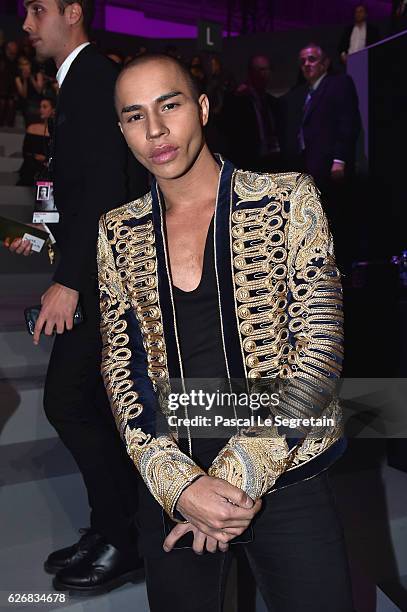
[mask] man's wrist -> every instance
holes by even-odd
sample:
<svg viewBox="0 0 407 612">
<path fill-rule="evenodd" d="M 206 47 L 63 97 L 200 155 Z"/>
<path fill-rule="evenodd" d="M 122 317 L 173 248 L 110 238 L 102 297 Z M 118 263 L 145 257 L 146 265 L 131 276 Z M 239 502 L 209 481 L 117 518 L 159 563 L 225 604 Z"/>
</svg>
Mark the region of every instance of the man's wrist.
<svg viewBox="0 0 407 612">
<path fill-rule="evenodd" d="M 180 493 L 174 505 L 174 507 L 173 516 L 175 520 L 179 520 L 186 523 L 187 519 L 182 515 L 182 511 L 179 507 L 179 503 L 180 499 L 185 491 L 200 478 L 206 475 L 205 473 L 201 473 L 196 476 L 193 480 L 186 485 Z"/>
</svg>

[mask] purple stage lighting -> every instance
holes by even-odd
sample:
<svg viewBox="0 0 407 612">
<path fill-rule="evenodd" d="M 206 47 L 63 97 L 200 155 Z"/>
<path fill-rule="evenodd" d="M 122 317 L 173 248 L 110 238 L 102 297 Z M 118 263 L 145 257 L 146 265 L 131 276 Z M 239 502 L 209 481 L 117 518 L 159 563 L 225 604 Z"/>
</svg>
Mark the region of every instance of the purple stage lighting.
<svg viewBox="0 0 407 612">
<path fill-rule="evenodd" d="M 105 29 L 109 31 L 148 38 L 179 39 L 196 39 L 198 35 L 198 29 L 197 25 L 190 25 L 150 18 L 146 17 L 143 12 L 125 8 L 107 5 L 105 9 Z M 235 37 L 238 33 L 232 33 Z M 226 31 L 223 36 L 227 36 Z"/>
</svg>

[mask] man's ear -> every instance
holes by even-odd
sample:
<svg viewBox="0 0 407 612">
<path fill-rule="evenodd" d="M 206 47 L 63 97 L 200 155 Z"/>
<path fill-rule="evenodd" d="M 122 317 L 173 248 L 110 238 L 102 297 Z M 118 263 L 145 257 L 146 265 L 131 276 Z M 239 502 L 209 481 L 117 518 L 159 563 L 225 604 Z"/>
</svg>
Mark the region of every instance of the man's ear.
<svg viewBox="0 0 407 612">
<path fill-rule="evenodd" d="M 83 17 L 83 11 L 82 7 L 78 2 L 74 2 L 74 3 L 66 6 L 64 13 L 66 16 L 70 25 L 75 25 L 80 22 Z"/>
<path fill-rule="evenodd" d="M 202 94 L 199 98 L 198 102 L 200 109 L 200 117 L 202 126 L 206 126 L 208 122 L 209 118 L 209 100 L 206 94 Z"/>
<path fill-rule="evenodd" d="M 118 121 L 118 127 L 119 127 L 122 134 L 123 134 L 123 130 L 122 125 L 120 121 Z"/>
</svg>

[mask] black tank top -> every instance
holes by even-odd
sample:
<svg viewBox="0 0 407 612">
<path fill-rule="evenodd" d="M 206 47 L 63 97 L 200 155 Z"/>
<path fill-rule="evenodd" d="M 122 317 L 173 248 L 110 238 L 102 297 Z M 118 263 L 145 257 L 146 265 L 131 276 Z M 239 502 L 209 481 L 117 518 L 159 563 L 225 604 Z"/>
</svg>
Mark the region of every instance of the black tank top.
<svg viewBox="0 0 407 612">
<path fill-rule="evenodd" d="M 214 218 L 212 218 L 209 228 L 205 246 L 201 281 L 196 289 L 186 292 L 173 285 L 173 293 L 176 312 L 177 326 L 187 390 L 189 390 L 188 379 L 202 379 L 202 386 L 204 391 L 213 391 L 213 380 L 226 381 L 227 375 L 222 341 L 214 257 Z M 192 457 L 203 469 L 207 470 L 220 449 L 226 444 L 227 440 L 216 438 L 216 430 L 209 431 L 205 427 L 205 437 L 195 437 L 192 426 Z M 182 437 L 179 441 L 179 445 L 183 452 L 188 453 L 188 441 Z M 205 414 L 200 409 L 190 414 Z"/>
<path fill-rule="evenodd" d="M 202 276 L 198 287 L 192 291 L 184 291 L 173 285 L 173 292 L 176 310 L 177 323 L 183 361 L 184 377 L 189 378 L 226 378 L 226 369 L 221 336 L 214 257 L 213 231 L 214 219 L 212 218 L 208 231 L 205 245 Z"/>
</svg>

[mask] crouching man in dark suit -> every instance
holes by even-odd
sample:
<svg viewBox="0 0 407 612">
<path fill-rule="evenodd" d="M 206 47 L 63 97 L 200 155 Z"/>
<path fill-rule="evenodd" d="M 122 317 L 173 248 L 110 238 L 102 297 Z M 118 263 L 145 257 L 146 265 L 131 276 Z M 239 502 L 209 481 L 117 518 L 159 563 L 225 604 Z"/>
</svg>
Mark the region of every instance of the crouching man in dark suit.
<svg viewBox="0 0 407 612">
<path fill-rule="evenodd" d="M 47 417 L 75 459 L 85 481 L 91 510 L 90 529 L 85 529 L 78 543 L 50 554 L 45 564 L 46 571 L 56 574 L 54 585 L 56 589 L 95 594 L 109 590 L 137 577 L 141 566 L 137 551 L 133 522 L 136 504 L 136 471 L 123 448 L 113 420 L 100 373 L 101 347 L 99 328 L 99 301 L 96 278 L 96 246 L 99 217 L 113 207 L 145 192 L 147 174 L 133 158 L 127 175 L 129 159 L 125 142 L 118 128 L 113 103 L 113 94 L 117 73 L 113 63 L 101 56 L 89 41 L 87 32 L 92 19 L 92 0 L 25 0 L 27 14 L 23 28 L 28 33 L 39 59 L 53 58 L 58 68 L 57 78 L 60 88 L 51 155 L 50 173 L 54 183 L 54 199 L 61 221 L 50 228 L 56 239 L 61 256 L 50 287 L 42 297 L 42 309 L 35 329 L 34 342 L 38 343 L 41 331 L 48 335 L 57 332 L 46 379 L 44 401 Z M 84 312 L 85 322 L 73 329 L 73 316 L 79 301 Z M 29 246 L 17 239 L 9 248 L 21 254 L 29 254 Z M 133 186 L 128 185 L 130 173 Z"/>
</svg>

